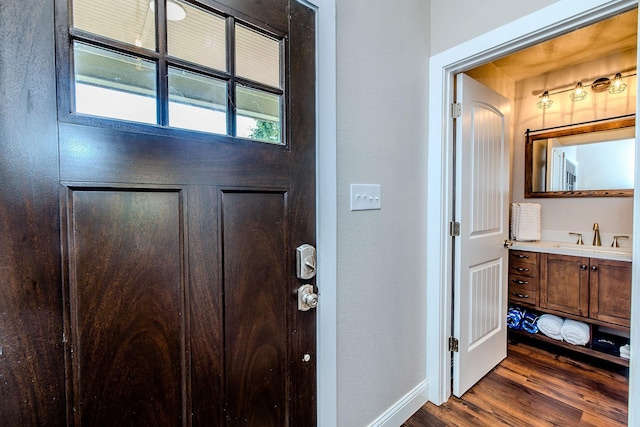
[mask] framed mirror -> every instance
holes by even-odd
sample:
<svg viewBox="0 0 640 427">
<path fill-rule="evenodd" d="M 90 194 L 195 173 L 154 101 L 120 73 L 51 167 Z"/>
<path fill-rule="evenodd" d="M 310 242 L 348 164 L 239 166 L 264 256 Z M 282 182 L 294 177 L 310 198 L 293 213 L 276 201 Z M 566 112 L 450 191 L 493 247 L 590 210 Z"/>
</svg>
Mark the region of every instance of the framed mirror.
<svg viewBox="0 0 640 427">
<path fill-rule="evenodd" d="M 635 115 L 588 123 L 533 131 L 527 130 L 525 153 L 525 198 L 566 197 L 632 197 L 635 171 Z"/>
</svg>

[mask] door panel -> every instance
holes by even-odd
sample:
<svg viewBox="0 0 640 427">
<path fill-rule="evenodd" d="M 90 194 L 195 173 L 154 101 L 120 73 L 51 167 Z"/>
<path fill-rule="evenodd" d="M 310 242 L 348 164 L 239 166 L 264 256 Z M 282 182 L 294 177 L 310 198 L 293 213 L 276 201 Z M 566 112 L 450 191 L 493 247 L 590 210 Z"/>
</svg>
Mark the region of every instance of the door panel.
<svg viewBox="0 0 640 427">
<path fill-rule="evenodd" d="M 456 122 L 456 183 L 455 211 L 460 223 L 460 236 L 455 245 L 455 276 L 454 336 L 459 340 L 459 352 L 454 352 L 453 393 L 459 397 L 506 356 L 507 271 L 508 253 L 502 242 L 508 238 L 509 164 L 509 101 L 503 97 L 463 74 L 457 77 L 459 101 L 462 105 L 462 117 Z"/>
<path fill-rule="evenodd" d="M 469 267 L 470 276 L 469 280 L 470 286 L 470 313 L 468 326 L 469 334 L 469 351 L 471 351 L 494 332 L 500 329 L 500 323 L 502 319 L 501 300 L 500 296 L 502 283 L 501 276 L 503 268 L 502 259 L 496 259 L 480 265 Z"/>
<path fill-rule="evenodd" d="M 75 381 L 72 405 L 77 425 L 110 425 L 116 413 L 120 425 L 178 425 L 183 416 L 184 352 L 184 332 L 182 238 L 181 196 L 179 192 L 132 190 L 70 189 L 68 207 L 70 322 L 72 334 L 72 369 Z"/>
<path fill-rule="evenodd" d="M 287 219 L 286 192 L 222 192 L 222 245 L 224 281 L 225 317 L 226 403 L 226 420 L 234 424 L 269 426 L 282 426 L 287 424 L 286 396 L 289 387 L 288 350 L 288 313 L 291 297 L 287 283 L 287 257 L 289 250 L 284 232 L 288 229 Z M 246 315 L 255 312 L 258 318 Z"/>
<path fill-rule="evenodd" d="M 214 187 L 190 186 L 188 190 L 188 220 L 189 296 L 189 310 L 191 409 L 193 426 L 201 426 L 215 424 L 212 419 L 222 423 L 224 403 L 222 399 L 224 364 L 223 345 L 223 302 L 220 261 L 219 216 L 211 213 L 218 212 L 218 189 Z"/>
<path fill-rule="evenodd" d="M 289 164 L 292 154 L 284 147 L 244 141 L 227 141 L 225 136 L 219 144 L 217 135 L 209 135 L 208 140 L 201 140 L 201 135 L 185 138 L 183 131 L 183 138 L 127 132 L 116 129 L 98 128 L 64 123 L 60 123 L 60 168 L 63 181 L 126 182 L 153 184 L 189 184 L 209 185 L 214 184 L 245 186 L 259 186 L 266 182 L 279 186 L 289 185 Z"/>
</svg>

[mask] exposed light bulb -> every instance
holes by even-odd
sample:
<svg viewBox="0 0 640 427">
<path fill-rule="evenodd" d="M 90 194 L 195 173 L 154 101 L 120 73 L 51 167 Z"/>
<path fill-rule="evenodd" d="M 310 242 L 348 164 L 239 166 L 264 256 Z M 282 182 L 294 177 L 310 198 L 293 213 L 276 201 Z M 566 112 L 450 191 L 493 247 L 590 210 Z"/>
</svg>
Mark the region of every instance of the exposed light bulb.
<svg viewBox="0 0 640 427">
<path fill-rule="evenodd" d="M 548 91 L 545 91 L 539 98 L 539 100 L 537 104 L 538 108 L 543 109 L 549 108 L 553 103 L 553 102 L 550 98 Z"/>
<path fill-rule="evenodd" d="M 586 98 L 587 94 L 586 90 L 583 87 L 581 82 L 578 82 L 574 90 L 570 95 L 570 99 L 573 101 L 580 101 Z"/>
<path fill-rule="evenodd" d="M 609 87 L 608 91 L 612 94 L 620 93 L 624 91 L 627 85 L 626 85 L 622 79 L 621 73 L 617 73 L 614 78 Z"/>
</svg>

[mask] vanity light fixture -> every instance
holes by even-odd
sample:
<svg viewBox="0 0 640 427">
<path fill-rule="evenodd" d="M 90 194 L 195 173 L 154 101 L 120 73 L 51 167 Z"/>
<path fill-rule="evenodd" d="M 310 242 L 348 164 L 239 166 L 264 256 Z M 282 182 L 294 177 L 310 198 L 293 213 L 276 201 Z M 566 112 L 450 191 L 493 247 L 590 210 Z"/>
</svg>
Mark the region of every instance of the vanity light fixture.
<svg viewBox="0 0 640 427">
<path fill-rule="evenodd" d="M 623 92 L 627 86 L 622 79 L 621 73 L 617 73 L 615 76 L 608 89 L 609 93 L 614 94 Z"/>
<path fill-rule="evenodd" d="M 573 101 L 580 101 L 586 98 L 587 94 L 587 92 L 583 87 L 581 82 L 577 82 L 575 89 L 573 91 L 570 95 L 570 99 Z"/>
<path fill-rule="evenodd" d="M 582 82 L 578 82 L 574 87 L 552 91 L 544 90 L 537 103 L 538 108 L 543 109 L 549 108 L 553 103 L 550 98 L 551 96 L 567 92 L 570 92 L 569 96 L 572 101 L 580 101 L 586 98 L 588 93 L 585 88 L 590 88 L 592 92 L 597 93 L 605 92 L 607 91 L 612 94 L 617 94 L 622 92 L 626 89 L 627 85 L 623 80 L 624 78 L 638 75 L 634 72 L 623 76 L 622 73 L 616 73 L 614 78 L 602 77 L 598 78 L 588 85 L 583 85 Z M 533 91 L 534 95 L 538 94 L 543 91 Z"/>
<path fill-rule="evenodd" d="M 550 107 L 553 103 L 553 102 L 550 98 L 549 93 L 550 92 L 546 91 L 539 98 L 539 100 L 537 104 L 539 109 L 545 109 Z"/>
</svg>

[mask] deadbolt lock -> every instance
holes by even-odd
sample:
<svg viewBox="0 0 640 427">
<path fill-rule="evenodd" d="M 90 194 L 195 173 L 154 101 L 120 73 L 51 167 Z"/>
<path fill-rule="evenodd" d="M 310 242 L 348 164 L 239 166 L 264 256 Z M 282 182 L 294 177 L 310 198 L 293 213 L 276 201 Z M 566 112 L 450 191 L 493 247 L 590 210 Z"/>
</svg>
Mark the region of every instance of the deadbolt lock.
<svg viewBox="0 0 640 427">
<path fill-rule="evenodd" d="M 316 249 L 311 245 L 307 244 L 303 244 L 296 249 L 296 271 L 298 279 L 307 280 L 313 278 L 316 274 Z"/>
</svg>

